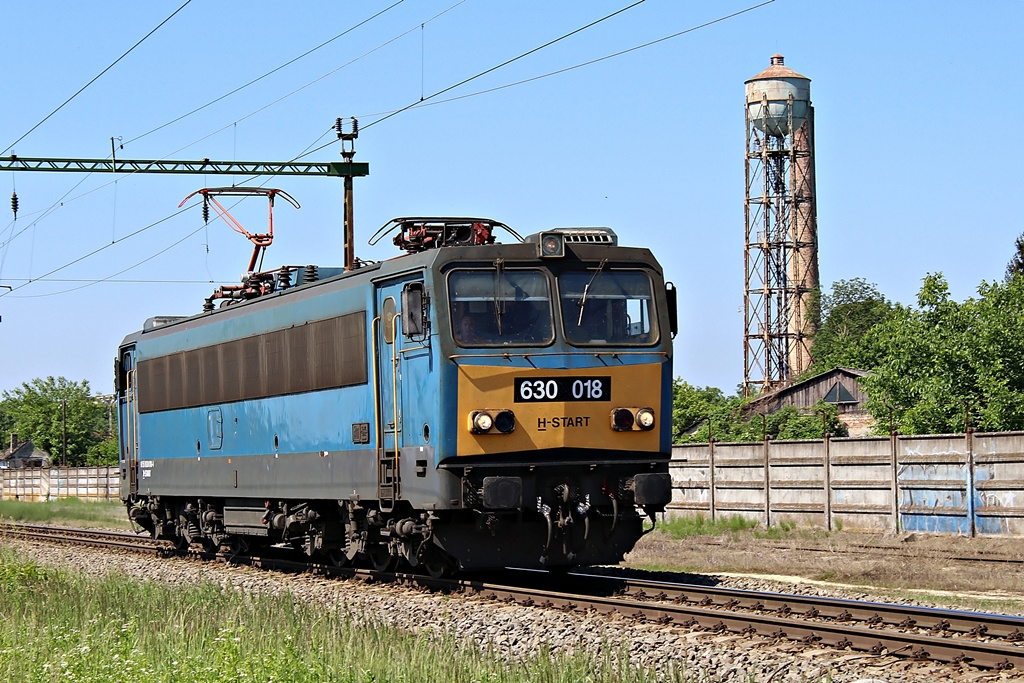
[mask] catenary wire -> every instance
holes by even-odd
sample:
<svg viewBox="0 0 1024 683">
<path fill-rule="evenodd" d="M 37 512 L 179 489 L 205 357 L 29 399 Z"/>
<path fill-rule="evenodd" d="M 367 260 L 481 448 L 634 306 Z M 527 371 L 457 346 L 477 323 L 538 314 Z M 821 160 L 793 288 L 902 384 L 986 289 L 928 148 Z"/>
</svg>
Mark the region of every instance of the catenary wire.
<svg viewBox="0 0 1024 683">
<path fill-rule="evenodd" d="M 193 0 L 185 0 L 185 2 L 130 48 L 55 109 L 20 137 L 4 149 L 0 154 L 5 154 L 15 146 L 19 142 L 24 139 L 74 99 L 136 48 L 163 26 L 172 18 L 188 5 Z"/>
<path fill-rule="evenodd" d="M 431 102 L 416 103 L 413 108 L 439 105 L 486 94 L 540 80 L 588 66 L 652 46 L 710 26 L 754 10 L 775 2 L 775 0 L 766 0 L 758 4 L 661 38 L 594 59 L 518 81 L 466 94 Z M 381 112 L 370 116 L 379 116 L 389 112 Z"/>
<path fill-rule="evenodd" d="M 170 153 L 175 154 L 215 135 L 242 121 L 252 117 L 290 97 L 304 90 L 361 60 L 419 29 L 421 25 L 429 24 L 462 4 L 468 0 L 459 0 L 459 1 L 426 20 L 378 45 L 373 48 L 313 80 L 272 101 L 224 126 L 185 145 Z"/>
<path fill-rule="evenodd" d="M 399 113 L 410 109 L 447 103 L 520 85 L 577 69 L 630 53 L 699 30 L 757 9 L 774 2 L 776 0 L 767 0 L 760 3 L 704 23 L 649 42 L 568 67 L 511 83 L 433 102 L 427 102 L 429 97 L 404 108 L 387 112 L 381 112 L 362 116 L 382 116 L 369 124 L 362 126 L 364 130 L 369 127 Z M 436 93 L 430 97 L 450 90 L 493 70 L 499 67 L 495 67 L 471 78 Z M 306 152 L 303 156 L 314 153 L 330 146 L 334 141 Z"/>
<path fill-rule="evenodd" d="M 199 205 L 199 201 L 174 212 L 158 220 L 121 237 L 110 243 L 97 248 L 79 257 L 26 282 L 13 288 L 7 292 L 0 292 L 0 297 L 9 296 L 16 291 L 31 284 L 37 280 L 42 279 L 61 271 L 107 249 L 108 248 L 133 237 L 161 224 Z M 206 226 L 202 226 L 188 236 L 194 234 Z"/>
<path fill-rule="evenodd" d="M 364 58 L 416 30 L 425 24 L 430 23 L 451 11 L 468 0 L 460 0 L 421 23 L 394 37 L 384 42 L 370 50 L 318 78 L 313 80 L 285 95 L 244 116 L 181 147 L 165 155 L 163 159 L 167 158 L 218 134 L 242 121 L 247 119 L 312 85 L 332 75 L 338 71 Z M 61 206 L 65 203 L 69 203 L 110 185 L 118 181 L 112 180 L 73 198 L 66 201 L 60 200 L 51 205 L 51 209 Z M 30 224 L 14 235 L 4 243 L 0 243 L 0 249 L 30 228 L 33 224 Z M 294 161 L 317 150 L 307 151 L 292 160 Z M 76 184 L 74 187 L 78 187 L 89 176 L 86 176 L 83 180 Z M 37 222 L 45 217 L 45 216 L 38 218 Z M 133 171 L 130 176 L 138 171 Z M 323 135 L 319 137 L 322 139 Z M 322 147 L 316 149 L 322 149 Z"/>
<path fill-rule="evenodd" d="M 420 100 L 416 103 L 427 100 L 449 91 L 484 75 L 492 72 L 527 56 L 535 53 L 543 49 L 594 26 L 635 7 L 646 1 L 644 0 L 637 0 L 637 1 L 629 5 L 574 30 L 548 42 L 540 46 L 534 48 L 502 63 L 492 67 L 460 82 L 436 92 L 426 98 Z M 281 97 L 239 120 L 243 120 L 292 95 L 301 90 L 326 77 L 351 63 L 350 61 L 349 63 L 332 71 L 318 79 L 304 85 L 288 94 Z M 122 240 L 118 240 L 93 251 L 58 268 L 45 274 L 40 277 L 45 277 L 81 261 L 111 246 Z M 371 126 L 410 108 L 415 105 L 411 105 L 387 115 L 369 124 Z M 440 16 L 466 0 L 461 0 L 459 2 L 435 16 L 430 21 Z M 124 237 L 126 238 L 132 236 L 157 224 L 157 223 L 154 223 Z M 397 39 L 402 36 L 399 36 L 387 42 L 370 51 L 370 53 Z M 182 211 L 177 211 L 166 218 L 157 222 L 161 222 L 179 214 Z M 25 286 L 30 283 L 26 283 L 14 288 L 14 291 Z M 79 288 L 74 288 L 74 289 L 59 293 L 65 293 Z M 49 296 L 53 294 L 48 294 L 46 295 L 35 295 L 38 296 Z M 416 26 L 407 33 L 416 30 Z M 312 150 L 305 153 L 308 154 L 317 150 Z M 112 277 L 121 273 L 117 273 L 110 277 Z M 320 147 L 315 149 L 321 149 L 325 146 Z M 333 141 L 327 145 L 335 143 Z M 356 58 L 361 60 L 362 57 Z M 368 125 L 363 128 L 369 127 Z M 162 251 L 158 253 L 164 253 Z M 369 52 L 365 54 L 370 54 Z"/>
<path fill-rule="evenodd" d="M 354 25 L 341 33 L 295 57 L 258 77 L 192 110 L 148 131 L 126 141 L 125 145 L 132 143 L 201 111 L 247 88 L 311 54 L 386 13 L 403 2 L 405 0 L 397 0 L 396 2 Z"/>
<path fill-rule="evenodd" d="M 372 125 L 380 122 L 397 114 L 417 106 L 425 106 L 444 103 L 458 100 L 516 86 L 538 80 L 570 71 L 604 61 L 655 45 L 695 31 L 724 21 L 754 10 L 774 2 L 774 0 L 767 0 L 763 2 L 704 23 L 663 37 L 655 40 L 651 41 L 604 56 L 568 67 L 543 74 L 534 77 L 492 88 L 435 102 L 427 102 L 427 100 L 449 91 L 493 71 L 524 57 L 536 52 L 546 47 L 605 20 L 634 7 L 645 0 L 639 0 L 639 2 L 634 3 L 615 12 L 573 31 L 545 44 L 531 50 L 503 63 L 479 73 L 471 77 L 453 85 L 443 89 L 411 105 L 395 111 L 388 113 L 381 118 L 376 120 L 364 127 L 364 129 Z M 335 143 L 333 140 L 325 145 L 320 146 L 313 149 L 308 149 L 330 132 L 330 129 L 319 136 L 319 138 L 308 146 L 306 150 L 302 152 L 291 161 L 294 161 L 325 148 Z M 122 272 L 122 273 L 135 267 L 166 251 L 165 249 L 139 263 L 134 265 Z M 116 273 L 108 277 L 100 280 L 91 281 L 92 284 L 109 280 L 121 273 Z M 461 3 L 461 2 L 445 10 L 428 21 L 435 19 Z M 270 106 L 278 101 L 299 91 L 297 90 L 265 106 Z M 155 223 L 125 237 L 129 237 L 153 226 Z M 104 247 L 89 254 L 81 258 L 86 258 L 110 245 L 105 245 Z M 320 80 L 330 74 L 326 75 L 307 84 L 304 88 Z M 82 259 L 79 259 L 59 268 L 59 270 L 71 265 Z M 197 232 L 198 230 L 180 240 L 183 241 Z M 35 279 L 36 281 L 45 278 L 45 275 Z M 384 43 L 373 51 L 388 44 Z M 388 42 L 389 43 L 401 36 L 400 35 Z M 166 220 L 174 215 L 177 215 L 177 213 L 160 221 Z M 40 296 L 48 296 L 56 293 L 45 295 L 37 295 Z M 58 271 L 51 271 L 48 275 Z M 257 112 L 267 108 L 263 107 Z M 181 243 L 179 241 L 172 246 Z M 65 290 L 69 292 L 75 290 Z M 269 179 L 263 183 L 269 182 Z"/>
<path fill-rule="evenodd" d="M 364 126 L 364 129 L 371 127 L 385 120 L 414 107 L 421 102 L 429 100 L 506 66 L 579 33 L 629 10 L 645 2 L 645 0 L 638 0 L 631 4 L 583 26 L 499 64 L 487 69 L 459 82 L 447 87 L 391 113 L 384 116 Z"/>
<path fill-rule="evenodd" d="M 191 204 L 155 222 L 111 242 L 88 253 L 83 256 L 65 264 L 37 278 L 21 279 L 13 279 L 10 281 L 22 281 L 22 284 L 17 286 L 6 292 L 0 291 L 0 297 L 12 295 L 14 291 L 40 280 L 53 281 L 48 279 L 49 276 L 81 261 L 101 252 L 110 247 L 120 242 L 135 236 L 192 208 L 199 204 Z M 179 244 L 194 235 L 207 226 L 205 225 L 190 233 L 180 240 L 170 246 L 123 270 L 104 278 L 88 281 L 92 284 L 106 281 L 116 276 L 140 265 L 165 252 L 170 248 Z M 42 295 L 14 295 L 13 298 L 35 298 L 66 293 L 84 288 L 85 287 L 77 287 L 59 292 L 54 292 Z M 307 146 L 306 150 L 310 147 L 314 145 L 325 136 L 334 130 L 332 126 L 319 136 L 314 142 Z M 108 183 L 73 198 L 69 201 L 82 197 L 110 184 Z M 260 185 L 264 185 L 276 176 L 268 176 Z M 243 197 L 231 205 L 232 209 L 244 200 Z M 242 181 L 243 185 L 258 176 L 254 176 Z M 292 161 L 296 160 L 306 153 L 305 149 L 300 155 L 295 157 Z M 23 228 L 18 234 L 25 231 Z M 9 244 L 9 240 L 5 244 Z M 4 244 L 0 244 L 1 248 Z"/>
<path fill-rule="evenodd" d="M 133 269 L 159 256 L 184 242 L 204 229 L 206 225 L 202 225 L 169 245 L 144 259 L 105 278 L 90 281 L 85 284 L 56 292 L 50 292 L 45 294 L 27 295 L 19 295 L 12 297 L 21 299 L 40 298 L 60 295 L 83 289 L 107 281 Z M 111 245 L 106 245 L 102 248 L 98 249 L 82 258 L 85 258 L 100 251 Z M 47 274 L 52 274 L 78 261 L 74 261 Z M 185 210 L 199 205 L 197 203 L 189 206 Z M 15 288 L 16 290 L 30 283 L 26 283 Z M 167 217 L 169 218 L 182 212 L 178 212 Z M 154 224 L 143 229 L 152 228 Z"/>
</svg>

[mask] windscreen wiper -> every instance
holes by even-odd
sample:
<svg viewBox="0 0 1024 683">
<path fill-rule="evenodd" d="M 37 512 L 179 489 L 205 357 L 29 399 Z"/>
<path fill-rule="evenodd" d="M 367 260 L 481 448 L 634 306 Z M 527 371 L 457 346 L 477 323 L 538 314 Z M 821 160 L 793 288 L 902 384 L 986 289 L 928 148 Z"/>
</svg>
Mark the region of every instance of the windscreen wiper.
<svg viewBox="0 0 1024 683">
<path fill-rule="evenodd" d="M 577 304 L 580 308 L 577 327 L 581 327 L 584 310 L 584 307 L 589 293 L 589 289 L 603 271 L 608 259 L 604 258 L 600 263 L 594 274 L 584 288 L 582 297 Z"/>
<path fill-rule="evenodd" d="M 504 259 L 499 257 L 494 262 L 496 277 L 493 297 L 493 301 L 498 337 L 501 338 L 503 334 L 501 317 L 503 313 L 504 299 L 500 293 L 502 283 Z"/>
</svg>

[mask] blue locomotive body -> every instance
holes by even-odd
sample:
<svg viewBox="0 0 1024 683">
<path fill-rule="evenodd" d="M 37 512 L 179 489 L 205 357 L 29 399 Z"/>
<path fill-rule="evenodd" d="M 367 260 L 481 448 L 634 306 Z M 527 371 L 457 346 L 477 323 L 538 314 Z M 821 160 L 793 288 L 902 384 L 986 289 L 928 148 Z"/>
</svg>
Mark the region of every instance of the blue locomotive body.
<svg viewBox="0 0 1024 683">
<path fill-rule="evenodd" d="M 642 534 L 642 512 L 652 515 L 670 501 L 671 334 L 674 303 L 656 261 L 647 250 L 573 241 L 574 231 L 563 229 L 520 244 L 468 243 L 432 248 L 328 277 L 316 277 L 312 268 L 288 273 L 270 293 L 191 317 L 153 319 L 121 343 L 116 370 L 120 421 L 121 495 L 132 518 L 159 539 L 243 548 L 284 542 L 336 563 L 364 560 L 380 568 L 400 561 L 432 572 L 505 566 L 548 567 L 620 561 Z M 557 239 L 557 253 L 547 255 L 541 237 Z"/>
</svg>

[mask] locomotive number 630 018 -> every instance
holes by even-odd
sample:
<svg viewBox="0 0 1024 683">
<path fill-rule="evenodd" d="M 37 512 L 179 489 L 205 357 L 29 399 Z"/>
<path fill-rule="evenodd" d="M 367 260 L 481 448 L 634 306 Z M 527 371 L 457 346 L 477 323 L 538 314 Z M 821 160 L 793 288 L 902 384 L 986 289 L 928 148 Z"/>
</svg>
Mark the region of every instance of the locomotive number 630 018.
<svg viewBox="0 0 1024 683">
<path fill-rule="evenodd" d="M 559 402 L 582 401 L 611 401 L 611 376 L 571 377 L 564 376 L 560 377 L 544 377 L 514 378 L 514 402 Z"/>
</svg>

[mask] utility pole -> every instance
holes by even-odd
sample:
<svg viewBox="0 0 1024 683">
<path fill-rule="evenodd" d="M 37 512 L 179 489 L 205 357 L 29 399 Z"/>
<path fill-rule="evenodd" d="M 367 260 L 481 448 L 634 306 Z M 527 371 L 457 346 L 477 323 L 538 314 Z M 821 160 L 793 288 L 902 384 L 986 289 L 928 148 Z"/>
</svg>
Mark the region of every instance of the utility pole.
<svg viewBox="0 0 1024 683">
<path fill-rule="evenodd" d="M 62 401 L 62 466 L 67 467 L 67 441 L 66 418 L 66 399 Z"/>
</svg>

